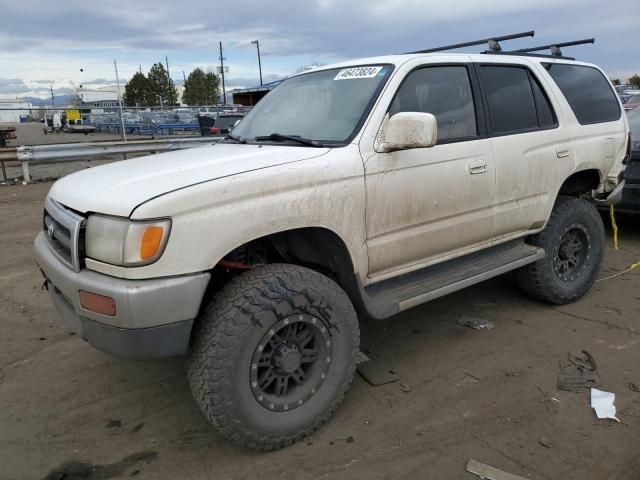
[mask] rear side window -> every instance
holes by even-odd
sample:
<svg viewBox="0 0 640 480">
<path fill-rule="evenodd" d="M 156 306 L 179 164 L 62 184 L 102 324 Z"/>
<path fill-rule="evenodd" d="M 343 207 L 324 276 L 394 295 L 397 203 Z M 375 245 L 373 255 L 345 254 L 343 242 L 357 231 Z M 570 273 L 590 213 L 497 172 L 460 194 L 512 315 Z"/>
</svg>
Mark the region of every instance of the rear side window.
<svg viewBox="0 0 640 480">
<path fill-rule="evenodd" d="M 588 66 L 552 63 L 543 63 L 545 67 L 564 95 L 580 124 L 587 124 L 600 123 L 618 120 L 621 114 L 619 104 L 615 94 L 609 83 L 599 70 Z"/>
<path fill-rule="evenodd" d="M 410 73 L 400 87 L 389 109 L 390 116 L 400 112 L 421 112 L 433 114 L 436 118 L 438 126 L 438 143 L 476 138 L 478 134 L 474 101 L 468 71 L 465 66 L 437 66 L 421 68 Z"/>
<path fill-rule="evenodd" d="M 556 118 L 550 103 L 537 81 L 525 67 L 496 65 L 484 65 L 480 67 L 483 85 L 487 96 L 489 115 L 492 130 L 495 135 L 513 134 L 533 131 L 545 128 L 550 128 L 556 125 Z"/>
</svg>

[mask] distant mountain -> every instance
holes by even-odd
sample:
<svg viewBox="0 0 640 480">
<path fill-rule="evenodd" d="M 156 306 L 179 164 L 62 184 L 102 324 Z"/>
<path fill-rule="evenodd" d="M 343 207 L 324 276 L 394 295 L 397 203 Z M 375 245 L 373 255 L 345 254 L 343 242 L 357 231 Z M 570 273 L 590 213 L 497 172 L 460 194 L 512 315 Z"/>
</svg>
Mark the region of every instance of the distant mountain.
<svg viewBox="0 0 640 480">
<path fill-rule="evenodd" d="M 77 98 L 73 95 L 56 95 L 54 98 L 54 106 L 60 106 L 73 105 Z M 21 100 L 29 102 L 35 107 L 42 106 L 52 106 L 51 98 L 27 97 L 22 97 Z"/>
</svg>

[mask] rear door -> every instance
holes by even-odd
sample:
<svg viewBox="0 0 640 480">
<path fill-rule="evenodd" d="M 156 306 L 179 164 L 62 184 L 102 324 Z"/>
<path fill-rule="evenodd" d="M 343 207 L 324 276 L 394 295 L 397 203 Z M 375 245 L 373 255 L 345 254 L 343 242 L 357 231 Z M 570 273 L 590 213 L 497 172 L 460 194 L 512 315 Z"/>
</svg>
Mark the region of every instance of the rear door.
<svg viewBox="0 0 640 480">
<path fill-rule="evenodd" d="M 557 179 L 572 168 L 573 162 L 571 146 L 558 127 L 558 120 L 553 106 L 537 75 L 527 64 L 482 63 L 476 66 L 482 86 L 487 108 L 487 122 L 495 157 L 496 173 L 496 216 L 493 235 L 497 240 L 542 227 L 547 216 L 549 204 L 557 192 Z"/>
</svg>

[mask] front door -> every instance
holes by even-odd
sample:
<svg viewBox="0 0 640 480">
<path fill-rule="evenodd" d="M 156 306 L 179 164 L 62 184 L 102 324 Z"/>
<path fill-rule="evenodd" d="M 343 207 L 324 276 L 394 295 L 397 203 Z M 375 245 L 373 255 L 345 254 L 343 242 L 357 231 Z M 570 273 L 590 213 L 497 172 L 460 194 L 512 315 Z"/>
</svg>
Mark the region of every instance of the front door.
<svg viewBox="0 0 640 480">
<path fill-rule="evenodd" d="M 479 114 L 479 94 L 472 82 L 473 71 L 469 65 L 454 65 L 429 66 L 412 71 L 403 81 L 389 109 L 389 116 L 402 112 L 423 112 L 435 114 L 438 124 L 438 144 L 430 148 L 411 149 L 388 153 L 376 153 L 365 160 L 365 175 L 367 200 L 366 223 L 370 278 L 380 276 L 396 270 L 417 268 L 490 241 L 493 231 L 493 216 L 495 189 L 495 170 L 491 142 L 484 134 L 483 123 Z"/>
</svg>

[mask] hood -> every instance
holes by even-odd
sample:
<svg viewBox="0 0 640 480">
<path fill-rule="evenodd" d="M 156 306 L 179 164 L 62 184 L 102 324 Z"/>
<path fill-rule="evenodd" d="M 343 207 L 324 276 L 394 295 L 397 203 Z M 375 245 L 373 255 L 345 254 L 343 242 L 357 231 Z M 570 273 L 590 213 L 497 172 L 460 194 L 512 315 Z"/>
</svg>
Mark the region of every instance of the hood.
<svg viewBox="0 0 640 480">
<path fill-rule="evenodd" d="M 57 181 L 51 189 L 49 196 L 65 206 L 83 213 L 95 212 L 118 216 L 129 216 L 136 207 L 148 200 L 185 187 L 242 173 L 312 158 L 325 154 L 330 149 L 272 145 L 215 144 L 206 146 L 125 160 L 95 167 L 71 174 Z"/>
</svg>

